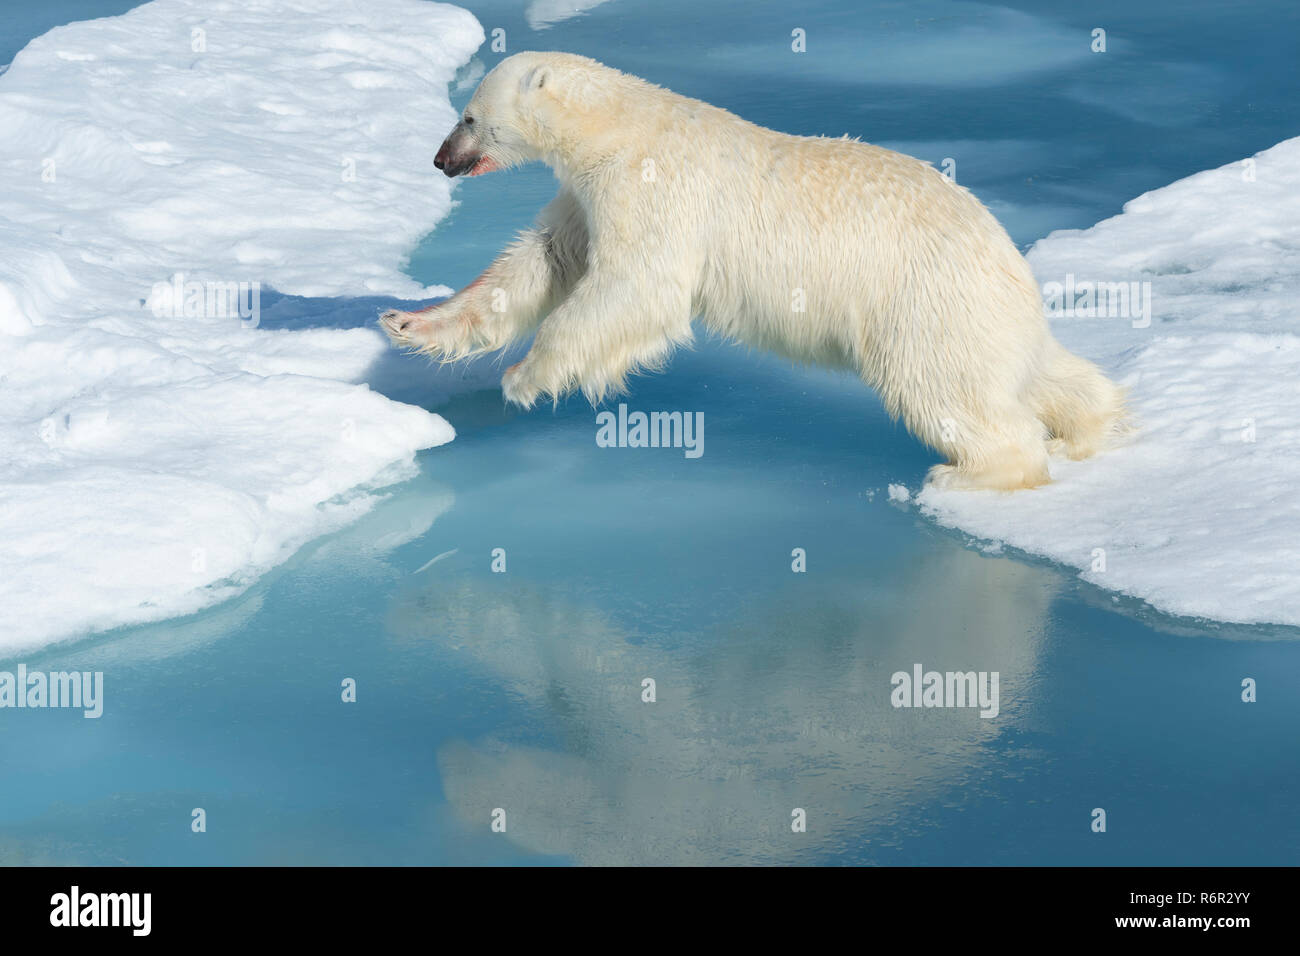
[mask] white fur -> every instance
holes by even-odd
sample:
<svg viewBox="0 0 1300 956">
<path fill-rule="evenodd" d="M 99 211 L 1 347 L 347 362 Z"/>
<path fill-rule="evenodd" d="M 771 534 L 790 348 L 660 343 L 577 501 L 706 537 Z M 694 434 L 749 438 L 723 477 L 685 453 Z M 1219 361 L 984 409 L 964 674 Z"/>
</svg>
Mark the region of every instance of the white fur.
<svg viewBox="0 0 1300 956">
<path fill-rule="evenodd" d="M 395 341 L 448 361 L 495 349 L 536 331 L 532 349 L 502 378 L 505 398 L 524 407 L 580 389 L 594 402 L 623 391 L 628 373 L 662 363 L 676 345 L 691 340 L 693 317 L 718 333 L 801 361 L 855 370 L 911 432 L 949 458 L 929 478 L 946 486 L 1014 489 L 1048 482 L 1048 448 L 1076 457 L 1088 457 L 1122 426 L 1123 394 L 1091 364 L 1067 352 L 1050 336 L 1034 276 L 998 222 L 972 194 L 916 159 L 854 140 L 792 136 L 772 131 L 582 57 L 557 53 L 524 53 L 507 58 L 485 77 L 449 141 L 482 156 L 488 169 L 541 159 L 553 169 L 562 187 L 533 230 L 523 233 L 476 282 L 445 302 L 419 313 L 387 312 L 381 322 Z"/>
</svg>

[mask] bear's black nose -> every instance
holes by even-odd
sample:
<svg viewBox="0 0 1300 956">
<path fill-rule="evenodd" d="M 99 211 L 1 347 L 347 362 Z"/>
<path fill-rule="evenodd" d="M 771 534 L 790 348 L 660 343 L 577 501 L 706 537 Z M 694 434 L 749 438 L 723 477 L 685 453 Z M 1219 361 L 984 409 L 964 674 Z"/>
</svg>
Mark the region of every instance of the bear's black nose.
<svg viewBox="0 0 1300 956">
<path fill-rule="evenodd" d="M 434 164 L 437 169 L 441 171 L 445 169 L 449 162 L 451 151 L 451 135 L 440 145 L 434 160 Z"/>
</svg>

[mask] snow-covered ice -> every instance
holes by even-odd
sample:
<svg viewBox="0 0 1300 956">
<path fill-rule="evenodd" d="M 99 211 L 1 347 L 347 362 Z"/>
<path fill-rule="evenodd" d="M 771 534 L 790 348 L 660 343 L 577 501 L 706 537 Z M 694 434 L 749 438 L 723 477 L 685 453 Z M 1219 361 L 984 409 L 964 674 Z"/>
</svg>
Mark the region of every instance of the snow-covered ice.
<svg viewBox="0 0 1300 956">
<path fill-rule="evenodd" d="M 1056 232 L 1033 246 L 1028 258 L 1041 283 L 1140 283 L 1150 283 L 1151 317 L 1057 317 L 1053 329 L 1068 347 L 1099 362 L 1127 387 L 1141 429 L 1129 444 L 1088 462 L 1053 462 L 1053 485 L 1013 495 L 922 490 L 918 504 L 940 523 L 1077 568 L 1086 580 L 1173 614 L 1232 622 L 1300 625 L 1300 282 L 1300 137 L 1245 160 L 1189 177 L 1129 201 L 1122 214 L 1086 230 Z"/>
<path fill-rule="evenodd" d="M 391 400 L 362 384 L 390 346 L 372 327 L 260 328 L 214 305 L 166 310 L 157 287 L 177 274 L 205 289 L 248 282 L 242 304 L 252 305 L 252 283 L 287 295 L 428 298 L 451 290 L 423 287 L 401 273 L 405 255 L 451 207 L 449 182 L 431 169 L 432 153 L 454 118 L 447 87 L 484 39 L 479 23 L 463 9 L 418 0 L 247 0 L 238 4 L 156 0 L 125 15 L 57 28 L 22 49 L 0 81 L 0 357 L 0 655 L 95 630 L 193 612 L 237 592 L 308 540 L 368 510 L 382 486 L 413 474 L 415 451 L 452 440 L 452 428 L 436 414 Z"/>
</svg>

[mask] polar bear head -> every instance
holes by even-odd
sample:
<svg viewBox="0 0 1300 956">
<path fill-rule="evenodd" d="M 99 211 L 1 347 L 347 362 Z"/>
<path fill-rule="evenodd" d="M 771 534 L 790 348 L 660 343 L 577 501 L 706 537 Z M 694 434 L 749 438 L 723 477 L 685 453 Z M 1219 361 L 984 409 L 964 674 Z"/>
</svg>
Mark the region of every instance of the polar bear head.
<svg viewBox="0 0 1300 956">
<path fill-rule="evenodd" d="M 484 77 L 458 122 L 439 148 L 434 165 L 448 176 L 476 175 L 541 159 L 556 167 L 570 153 L 569 144 L 596 134 L 600 126 L 608 126 L 608 113 L 602 114 L 625 75 L 588 58 L 566 53 L 526 52 L 506 58 Z"/>
</svg>

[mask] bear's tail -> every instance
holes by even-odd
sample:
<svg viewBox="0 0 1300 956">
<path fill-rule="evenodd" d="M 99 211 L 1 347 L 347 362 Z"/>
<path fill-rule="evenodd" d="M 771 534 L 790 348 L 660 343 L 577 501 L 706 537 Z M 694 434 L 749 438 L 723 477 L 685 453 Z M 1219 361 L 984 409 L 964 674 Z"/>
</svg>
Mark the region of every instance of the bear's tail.
<svg viewBox="0 0 1300 956">
<path fill-rule="evenodd" d="M 1125 391 L 1106 377 L 1096 365 L 1071 353 L 1052 339 L 1037 376 L 1029 385 L 1026 397 L 1034 413 L 1048 428 L 1050 435 L 1049 449 L 1073 459 L 1084 459 L 1116 443 L 1134 430 L 1125 402 Z"/>
</svg>

